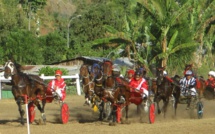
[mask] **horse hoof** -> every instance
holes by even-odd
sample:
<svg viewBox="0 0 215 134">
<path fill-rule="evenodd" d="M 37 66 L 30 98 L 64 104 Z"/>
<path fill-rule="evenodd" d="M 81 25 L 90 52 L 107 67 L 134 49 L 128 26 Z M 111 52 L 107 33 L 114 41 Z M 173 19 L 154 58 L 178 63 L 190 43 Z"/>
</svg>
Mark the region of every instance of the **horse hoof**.
<svg viewBox="0 0 215 134">
<path fill-rule="evenodd" d="M 111 122 L 110 121 L 109 126 L 116 126 L 116 122 Z"/>
<path fill-rule="evenodd" d="M 123 121 L 120 122 L 123 124 L 130 124 L 131 122 L 127 120 Z"/>
<path fill-rule="evenodd" d="M 131 124 L 131 122 L 130 121 L 126 121 L 126 124 Z"/>
</svg>

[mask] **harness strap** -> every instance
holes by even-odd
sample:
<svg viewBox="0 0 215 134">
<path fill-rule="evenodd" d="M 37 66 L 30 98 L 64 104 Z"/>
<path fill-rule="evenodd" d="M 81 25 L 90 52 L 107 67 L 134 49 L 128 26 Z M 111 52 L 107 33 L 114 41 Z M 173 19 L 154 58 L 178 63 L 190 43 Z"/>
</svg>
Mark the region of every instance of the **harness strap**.
<svg viewBox="0 0 215 134">
<path fill-rule="evenodd" d="M 145 79 L 142 79 L 141 83 L 140 83 L 136 89 L 140 90 L 141 86 L 143 83 L 144 81 L 145 83 Z"/>
</svg>

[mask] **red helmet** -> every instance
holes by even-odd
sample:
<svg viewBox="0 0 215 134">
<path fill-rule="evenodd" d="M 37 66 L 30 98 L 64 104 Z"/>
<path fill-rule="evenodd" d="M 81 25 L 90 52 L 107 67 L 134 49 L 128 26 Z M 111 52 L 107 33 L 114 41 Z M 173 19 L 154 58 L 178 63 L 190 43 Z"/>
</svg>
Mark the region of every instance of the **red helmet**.
<svg viewBox="0 0 215 134">
<path fill-rule="evenodd" d="M 134 70 L 128 70 L 128 74 L 130 74 L 134 75 L 135 71 L 134 73 Z"/>
<path fill-rule="evenodd" d="M 61 76 L 62 75 L 62 71 L 60 70 L 56 70 L 55 73 L 55 75 L 60 75 Z"/>
</svg>

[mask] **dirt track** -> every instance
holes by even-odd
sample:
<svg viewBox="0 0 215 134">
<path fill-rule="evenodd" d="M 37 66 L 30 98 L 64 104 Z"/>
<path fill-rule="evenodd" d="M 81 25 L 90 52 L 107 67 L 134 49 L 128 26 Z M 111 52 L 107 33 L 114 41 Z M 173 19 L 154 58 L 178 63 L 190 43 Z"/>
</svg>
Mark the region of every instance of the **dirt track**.
<svg viewBox="0 0 215 134">
<path fill-rule="evenodd" d="M 172 114 L 171 107 L 169 107 L 169 111 L 165 120 L 162 115 L 156 116 L 156 120 L 154 124 L 139 123 L 139 118 L 135 115 L 136 111 L 136 107 L 132 104 L 130 106 L 129 115 L 131 124 L 117 124 L 117 126 L 109 126 L 108 122 L 104 122 L 96 121 L 98 117 L 97 113 L 93 113 L 92 109 L 87 106 L 83 106 L 84 98 L 83 96 L 72 95 L 74 96 L 67 96 L 66 101 L 70 108 L 70 118 L 69 123 L 62 125 L 64 124 L 59 123 L 60 108 L 57 104 L 51 103 L 47 103 L 46 108 L 46 113 L 47 121 L 46 125 L 37 125 L 37 123 L 30 124 L 30 130 L 31 134 L 81 134 L 79 133 L 88 134 L 99 134 L 103 133 L 108 134 L 135 134 L 139 133 L 160 134 L 164 133 L 167 134 L 203 134 L 201 133 L 213 134 L 215 131 L 215 101 L 209 101 L 203 100 L 204 104 L 204 115 L 203 119 L 190 119 L 188 112 L 184 109 L 187 107 L 183 104 L 180 104 L 178 110 L 178 114 L 176 118 L 172 118 Z M 0 134 L 23 134 L 27 133 L 27 127 L 20 125 L 19 120 L 19 114 L 14 100 L 4 100 L 0 100 Z M 40 118 L 40 114 L 37 109 L 36 122 Z"/>
</svg>

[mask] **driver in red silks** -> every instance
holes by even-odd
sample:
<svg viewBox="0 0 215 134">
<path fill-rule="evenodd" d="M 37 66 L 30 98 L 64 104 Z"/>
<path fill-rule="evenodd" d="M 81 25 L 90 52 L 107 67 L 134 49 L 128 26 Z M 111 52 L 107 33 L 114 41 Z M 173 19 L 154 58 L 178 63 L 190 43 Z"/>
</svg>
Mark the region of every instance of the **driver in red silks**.
<svg viewBox="0 0 215 134">
<path fill-rule="evenodd" d="M 208 76 L 208 78 L 206 82 L 206 86 L 208 86 L 212 88 L 215 88 L 215 71 L 209 71 Z"/>
<path fill-rule="evenodd" d="M 136 71 L 133 79 L 130 81 L 129 86 L 131 87 L 131 91 L 134 92 L 138 92 L 142 94 L 142 99 L 147 99 L 148 95 L 148 85 L 147 81 L 143 78 L 141 76 L 141 72 L 137 71 Z"/>
<path fill-rule="evenodd" d="M 53 95 L 54 95 L 55 98 L 56 93 L 60 98 L 60 100 L 64 101 L 64 100 L 66 96 L 66 84 L 63 78 L 62 77 L 62 71 L 60 70 L 56 70 L 55 73 L 55 79 L 51 80 L 48 85 L 48 89 L 46 90 L 51 90 Z"/>
</svg>

